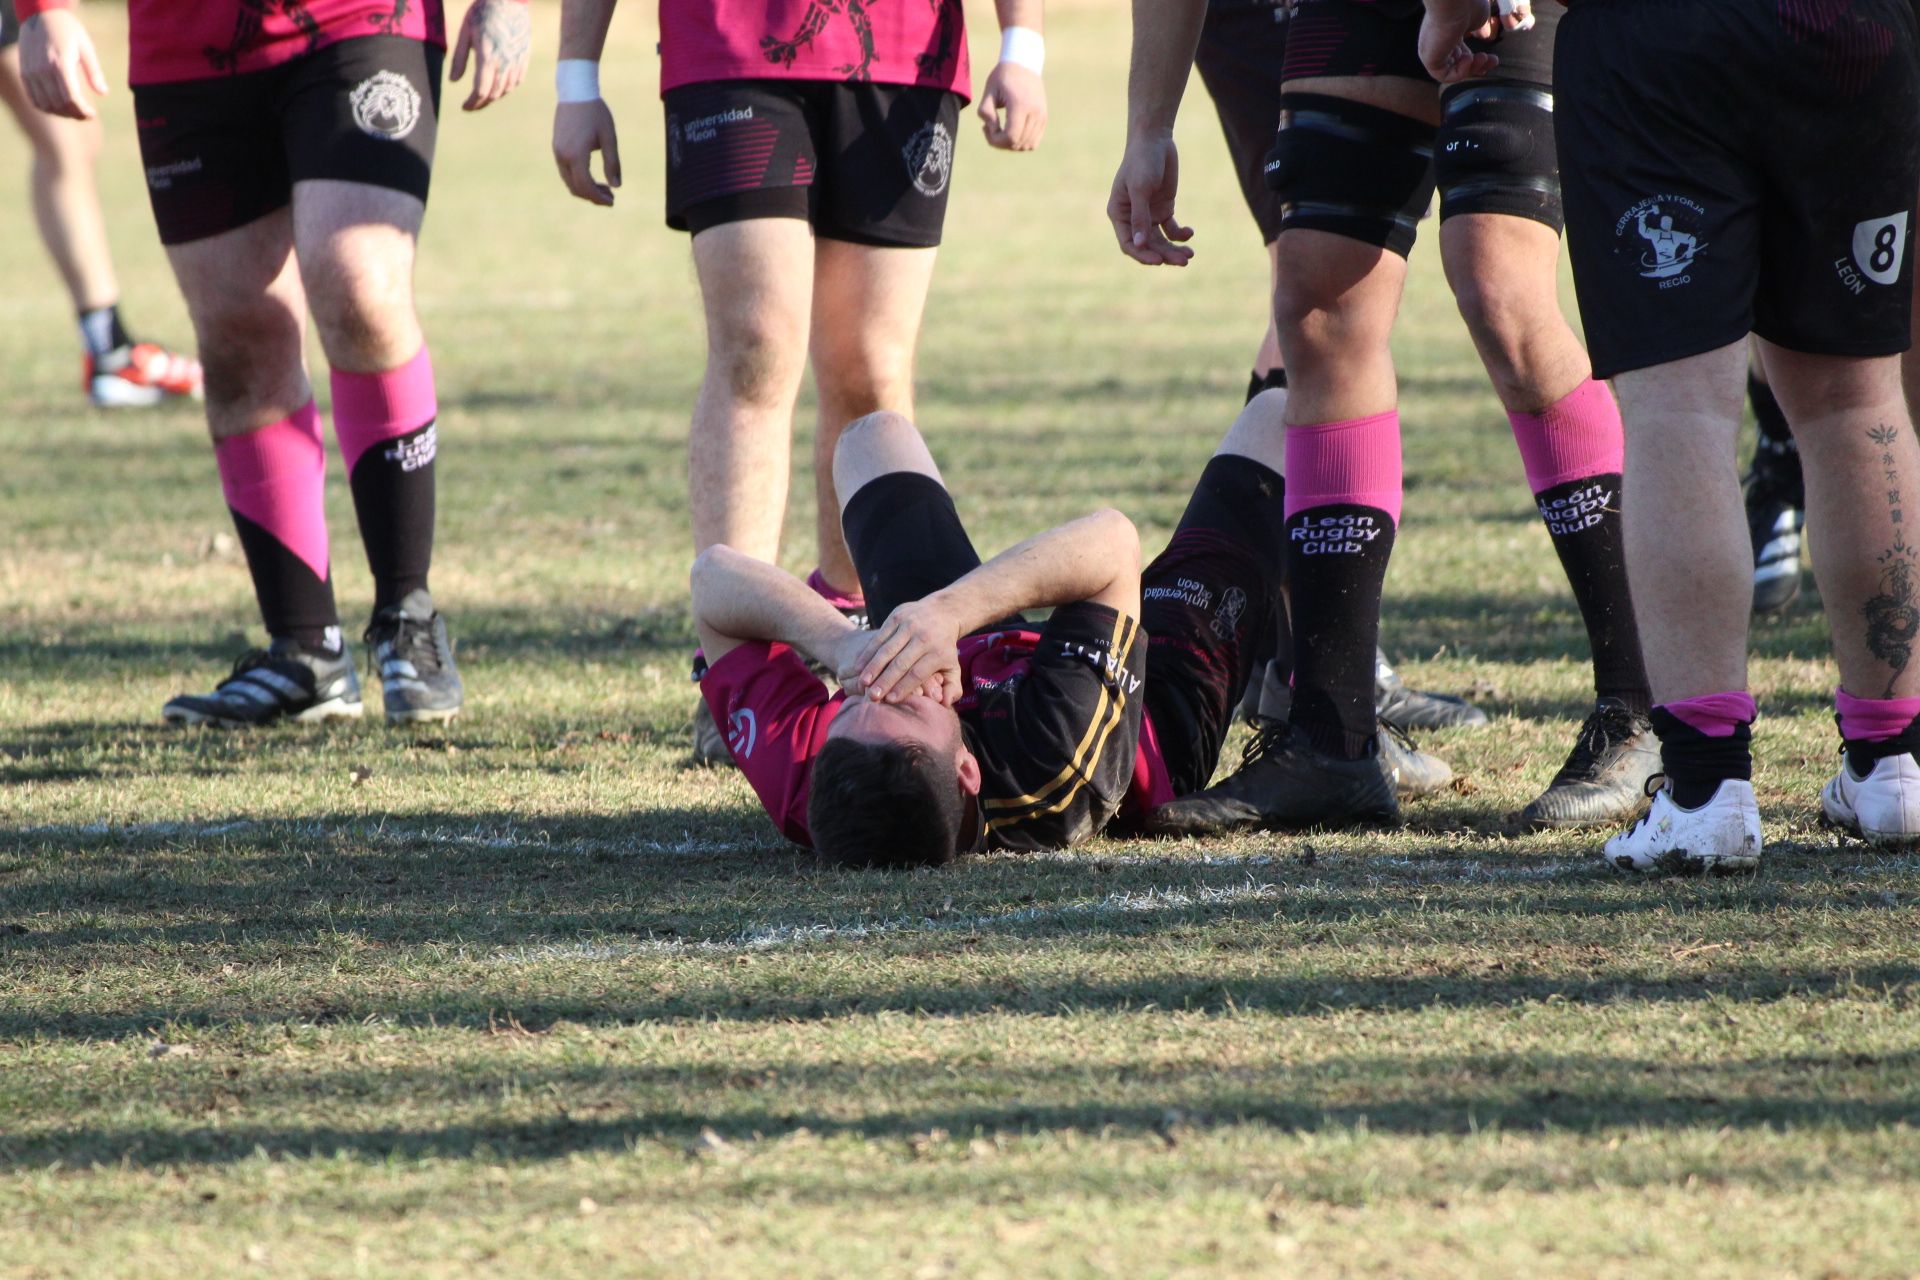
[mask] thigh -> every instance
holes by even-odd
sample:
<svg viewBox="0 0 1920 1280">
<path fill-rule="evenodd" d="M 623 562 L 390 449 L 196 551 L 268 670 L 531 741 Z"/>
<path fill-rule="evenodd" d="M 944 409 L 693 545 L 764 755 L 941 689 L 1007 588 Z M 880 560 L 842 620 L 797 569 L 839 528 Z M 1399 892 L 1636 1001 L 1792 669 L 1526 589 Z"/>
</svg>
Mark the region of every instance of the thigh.
<svg viewBox="0 0 1920 1280">
<path fill-rule="evenodd" d="M 1904 0 L 1859 0 L 1851 13 L 1862 29 L 1879 33 L 1869 40 L 1839 24 L 1815 31 L 1794 31 L 1779 43 L 1792 75 L 1773 135 L 1761 156 L 1769 181 L 1762 219 L 1759 295 L 1755 305 L 1754 331 L 1779 346 L 1816 355 L 1887 356 L 1909 348 L 1913 271 L 1911 252 L 1916 184 L 1920 184 L 1920 82 L 1912 10 Z"/>
<path fill-rule="evenodd" d="M 276 103 L 292 181 L 351 184 L 396 193 L 423 205 L 428 197 L 436 139 L 442 51 L 419 40 L 379 35 L 339 41 L 288 64 Z"/>
<path fill-rule="evenodd" d="M 716 225 L 693 236 L 692 253 L 701 290 L 708 334 L 710 358 L 733 358 L 746 351 L 760 352 L 758 359 L 791 362 L 796 380 L 803 370 L 812 294 L 814 241 L 806 223 L 785 218 L 765 217 Z"/>
<path fill-rule="evenodd" d="M 310 397 L 303 364 L 303 339 L 306 301 L 293 249 L 292 218 L 283 208 L 236 229 L 167 247 L 167 254 L 194 327 L 199 353 L 205 368 L 209 422 L 216 437 L 262 426 L 290 414 Z"/>
<path fill-rule="evenodd" d="M 860 83 L 815 85 L 820 123 L 820 169 L 814 226 L 820 237 L 867 245 L 920 248 L 937 246 L 942 238 L 953 166 L 960 100 L 956 94 L 934 88 Z"/>
<path fill-rule="evenodd" d="M 1769 97 L 1750 59 L 1734 59 L 1742 74 L 1728 74 L 1725 32 L 1715 18 L 1722 6 L 1669 6 L 1657 0 L 1611 0 L 1577 7 L 1567 15 L 1557 49 L 1555 125 L 1567 219 L 1568 245 L 1594 375 L 1600 379 L 1709 352 L 1739 341 L 1753 326 L 1756 283 L 1761 273 L 1760 208 L 1764 182 L 1745 152 L 1754 109 Z"/>
<path fill-rule="evenodd" d="M 681 85 L 664 94 L 666 142 L 666 221 L 670 227 L 698 235 L 712 228 L 740 221 L 773 218 L 810 220 L 818 163 L 814 124 L 804 102 L 805 83 L 773 80 L 728 80 Z"/>
<path fill-rule="evenodd" d="M 1282 201 L 1265 181 L 1265 158 L 1275 142 L 1279 119 L 1281 82 L 1289 25 L 1286 4 L 1247 3 L 1231 7 L 1209 6 L 1194 64 L 1215 107 L 1244 200 L 1260 230 L 1263 243 L 1272 243 L 1281 229 Z"/>
<path fill-rule="evenodd" d="M 338 370 L 377 372 L 400 365 L 418 352 L 422 341 L 413 307 L 412 278 L 424 204 L 408 192 L 358 182 L 314 179 L 297 182 L 293 192 L 293 221 L 297 258 L 318 329 L 331 364 Z"/>
<path fill-rule="evenodd" d="M 290 203 L 291 181 L 285 151 L 271 112 L 271 98 L 281 70 L 158 85 L 134 87 L 134 111 L 150 200 L 162 244 L 173 246 L 204 240 L 254 223 Z"/>
</svg>

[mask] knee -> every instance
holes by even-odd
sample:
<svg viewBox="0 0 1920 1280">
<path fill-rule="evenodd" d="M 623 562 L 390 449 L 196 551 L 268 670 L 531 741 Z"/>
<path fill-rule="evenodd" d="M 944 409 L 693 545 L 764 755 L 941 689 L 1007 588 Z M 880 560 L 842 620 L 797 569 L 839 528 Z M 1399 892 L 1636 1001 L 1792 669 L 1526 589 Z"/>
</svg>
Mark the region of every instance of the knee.
<svg viewBox="0 0 1920 1280">
<path fill-rule="evenodd" d="M 911 406 L 913 351 L 911 345 L 887 341 L 817 342 L 813 360 L 816 383 L 823 406 L 831 406 L 846 421 L 885 409 Z"/>
<path fill-rule="evenodd" d="M 361 278 L 343 281 L 337 279 L 309 292 L 310 305 L 328 358 L 335 366 L 362 370 L 377 370 L 396 366 L 416 353 L 421 343 L 409 288 L 378 279 Z"/>
<path fill-rule="evenodd" d="M 866 414 L 848 423 L 840 433 L 834 448 L 834 468 L 837 474 L 859 464 L 861 460 L 888 449 L 890 445 L 901 442 L 921 443 L 917 427 L 901 413 L 883 410 Z"/>
<path fill-rule="evenodd" d="M 1468 276 L 1456 281 L 1455 298 L 1459 312 L 1475 344 L 1493 367 L 1489 370 L 1496 379 L 1511 378 L 1520 361 L 1520 355 L 1527 329 L 1525 307 L 1495 284 L 1475 276 Z"/>
<path fill-rule="evenodd" d="M 797 392 L 804 362 L 802 334 L 772 317 L 756 316 L 711 328 L 708 367 L 708 382 L 716 383 L 732 402 L 761 407 L 778 407 L 787 403 Z"/>
<path fill-rule="evenodd" d="M 304 352 L 299 315 L 269 299 L 256 304 L 197 310 L 194 319 L 198 355 L 203 367 L 205 396 L 211 410 L 239 408 L 275 394 L 301 367 Z"/>
</svg>

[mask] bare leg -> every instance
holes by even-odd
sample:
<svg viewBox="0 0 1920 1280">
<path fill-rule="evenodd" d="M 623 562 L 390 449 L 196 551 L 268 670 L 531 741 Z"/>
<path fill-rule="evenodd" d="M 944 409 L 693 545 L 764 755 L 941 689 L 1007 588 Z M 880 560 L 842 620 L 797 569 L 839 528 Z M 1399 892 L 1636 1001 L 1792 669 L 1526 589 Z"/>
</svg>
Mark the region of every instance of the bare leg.
<svg viewBox="0 0 1920 1280">
<path fill-rule="evenodd" d="M 50 116 L 31 107 L 21 80 L 17 47 L 0 50 L 0 95 L 31 144 L 33 155 L 31 176 L 32 202 L 40 235 L 62 278 L 77 313 L 113 305 L 119 300 L 119 288 L 106 235 L 94 171 L 101 145 L 101 126 L 97 120 L 81 122 Z"/>
<path fill-rule="evenodd" d="M 1663 703 L 1746 688 L 1747 623 L 1751 601 L 1751 559 L 1735 457 L 1747 357 L 1745 339 L 1712 352 L 1619 376 L 1614 380 L 1626 426 L 1625 546 L 1633 599 L 1654 701 Z"/>
<path fill-rule="evenodd" d="M 804 368 L 813 277 L 814 245 L 808 223 L 797 219 L 765 218 L 727 224 L 703 231 L 693 239 L 693 253 L 705 305 L 709 351 L 704 379 L 693 416 L 689 447 L 690 506 L 695 551 L 720 543 L 769 562 L 777 560 L 789 478 L 793 410 Z"/>
<path fill-rule="evenodd" d="M 1900 384 L 1901 362 L 1893 358 L 1862 359 L 1810 356 L 1763 343 L 1772 384 L 1794 426 L 1804 462 L 1808 520 L 1815 572 L 1829 619 L 1842 686 L 1857 697 L 1879 699 L 1910 697 L 1920 692 L 1920 666 L 1911 661 L 1920 627 L 1920 540 L 1906 515 L 1920 516 L 1920 441 L 1916 441 Z"/>
<path fill-rule="evenodd" d="M 1443 264 L 1460 310 L 1496 392 L 1508 412 L 1536 413 L 1563 398 L 1591 376 L 1591 362 L 1562 312 L 1557 292 L 1559 238 L 1551 228 L 1529 219 L 1493 214 L 1461 214 L 1445 220 L 1440 229 Z"/>
<path fill-rule="evenodd" d="M 1285 368 L 1272 311 L 1269 306 L 1269 323 L 1255 358 L 1252 368 L 1255 375 L 1263 377 L 1278 369 Z M 1269 285 L 1269 297 L 1274 296 L 1278 286 L 1278 266 L 1279 260 L 1278 243 L 1277 239 L 1266 246 L 1269 259 L 1270 274 Z"/>
<path fill-rule="evenodd" d="M 314 179 L 297 184 L 294 195 L 294 228 L 299 262 L 318 331 L 330 365 L 336 371 L 375 373 L 398 367 L 418 353 L 425 341 L 414 309 L 412 281 L 417 239 L 424 211 L 422 202 L 410 195 L 365 184 Z"/>
<path fill-rule="evenodd" d="M 835 447 L 847 423 L 885 409 L 910 421 L 913 410 L 913 365 L 921 321 L 936 254 L 934 249 L 876 247 L 824 239 L 816 242 L 811 354 L 820 405 L 814 449 L 817 529 L 820 571 L 828 586 L 857 595 L 858 579 L 842 534 L 834 468 Z"/>
<path fill-rule="evenodd" d="M 192 319 L 206 374 L 206 413 L 211 436 L 216 442 L 287 418 L 313 398 L 303 358 L 306 298 L 294 257 L 291 214 L 285 208 L 235 230 L 168 249 L 168 256 Z"/>
</svg>

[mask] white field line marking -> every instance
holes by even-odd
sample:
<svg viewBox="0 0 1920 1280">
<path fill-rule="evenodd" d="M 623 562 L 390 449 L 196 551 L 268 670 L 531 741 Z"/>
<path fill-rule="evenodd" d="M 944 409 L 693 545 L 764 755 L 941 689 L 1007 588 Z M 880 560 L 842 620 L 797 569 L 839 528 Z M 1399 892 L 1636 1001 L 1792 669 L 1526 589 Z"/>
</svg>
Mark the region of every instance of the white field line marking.
<svg viewBox="0 0 1920 1280">
<path fill-rule="evenodd" d="M 1162 888 L 1116 892 L 1096 900 L 955 917 L 899 916 L 878 921 L 846 924 L 759 925 L 719 939 L 660 939 L 557 944 L 502 949 L 492 955 L 496 963 L 523 964 L 551 960 L 608 960 L 636 956 L 767 951 L 826 941 L 865 941 L 889 935 L 969 934 L 1035 923 L 1063 924 L 1129 915 L 1152 914 L 1278 899 L 1292 887 L 1250 880 L 1243 885 L 1197 886 L 1190 889 Z"/>
</svg>

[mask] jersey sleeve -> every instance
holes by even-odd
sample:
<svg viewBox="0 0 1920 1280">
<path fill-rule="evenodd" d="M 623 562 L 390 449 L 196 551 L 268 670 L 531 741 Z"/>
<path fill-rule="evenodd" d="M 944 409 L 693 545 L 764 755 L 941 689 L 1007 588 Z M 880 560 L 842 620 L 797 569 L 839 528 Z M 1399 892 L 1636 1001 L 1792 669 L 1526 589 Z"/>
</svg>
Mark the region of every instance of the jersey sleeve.
<svg viewBox="0 0 1920 1280">
<path fill-rule="evenodd" d="M 806 820 L 812 763 L 825 742 L 830 723 L 843 704 L 844 694 L 830 695 L 826 685 L 809 670 L 799 654 L 785 644 L 757 642 L 737 646 L 709 668 L 700 681 L 701 692 L 712 715 L 725 734 L 731 754 L 776 826 L 794 843 L 812 847 Z"/>
<path fill-rule="evenodd" d="M 1082 602 L 1058 608 L 1043 627 L 1027 671 L 1013 695 L 1010 717 L 990 733 L 1002 792 L 983 799 L 990 835 L 996 843 L 1018 848 L 1062 847 L 1097 833 L 1114 816 L 1132 780 L 1141 722 L 1146 649 L 1137 620 L 1100 604 Z"/>
</svg>

